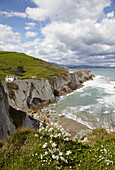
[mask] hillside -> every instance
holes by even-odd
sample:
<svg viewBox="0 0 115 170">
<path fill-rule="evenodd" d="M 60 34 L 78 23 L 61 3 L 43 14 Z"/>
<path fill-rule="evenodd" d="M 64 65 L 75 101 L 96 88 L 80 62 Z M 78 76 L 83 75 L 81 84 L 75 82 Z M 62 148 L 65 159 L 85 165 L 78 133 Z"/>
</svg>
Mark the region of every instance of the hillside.
<svg viewBox="0 0 115 170">
<path fill-rule="evenodd" d="M 105 129 L 95 129 L 89 137 L 88 135 L 88 141 L 93 140 L 94 144 L 95 145 L 91 145 L 83 143 L 79 143 L 76 139 L 72 140 L 69 139 L 69 134 L 61 127 L 56 124 L 49 125 L 45 128 L 41 125 L 39 130 L 20 129 L 15 133 L 8 139 L 7 143 L 4 144 L 0 141 L 0 169 L 3 170 L 7 169 L 8 170 L 14 169 L 17 170 L 21 169 L 26 170 L 26 169 L 31 170 L 31 169 L 38 170 L 59 170 L 57 169 L 64 170 L 104 170 L 111 170 L 115 169 L 115 133 L 112 132 L 108 134 Z"/>
<path fill-rule="evenodd" d="M 67 73 L 68 71 L 61 68 L 52 64 L 34 57 L 29 56 L 23 53 L 9 52 L 4 51 L 0 51 L 0 80 L 3 81 L 6 75 L 11 75 L 13 74 L 18 76 L 18 79 L 28 79 L 32 77 L 32 76 L 36 76 L 38 78 L 46 78 L 52 75 L 58 75 L 63 73 Z"/>
</svg>

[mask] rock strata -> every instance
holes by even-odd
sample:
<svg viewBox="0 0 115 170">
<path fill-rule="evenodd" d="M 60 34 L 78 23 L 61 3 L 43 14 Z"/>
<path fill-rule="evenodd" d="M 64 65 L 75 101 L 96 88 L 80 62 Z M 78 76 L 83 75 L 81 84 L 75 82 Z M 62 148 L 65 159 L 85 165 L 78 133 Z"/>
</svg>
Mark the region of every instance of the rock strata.
<svg viewBox="0 0 115 170">
<path fill-rule="evenodd" d="M 33 110 L 36 111 L 40 110 L 40 109 L 48 104 L 49 104 L 56 101 L 56 97 L 59 96 L 64 95 L 73 91 L 80 87 L 83 82 L 93 78 L 93 75 L 90 70 L 84 70 L 86 71 L 82 71 L 74 73 L 68 73 L 59 75 L 51 76 L 47 79 L 43 79 L 29 80 L 17 80 L 13 82 L 7 82 L 3 83 L 4 85 L 5 90 L 8 95 L 8 99 L 10 106 L 18 110 L 18 109 L 24 111 L 29 112 Z"/>
<path fill-rule="evenodd" d="M 34 128 L 39 128 L 37 127 L 36 126 L 38 122 L 35 122 L 30 119 L 30 118 L 25 112 L 17 110 L 10 106 L 9 107 L 7 95 L 4 90 L 2 83 L 0 81 L 0 140 L 6 141 L 9 136 L 17 130 L 15 129 L 22 128 L 29 128 L 33 129 Z"/>
<path fill-rule="evenodd" d="M 4 141 L 6 141 L 6 140 L 10 134 L 11 135 L 16 129 L 15 126 L 14 126 L 9 114 L 9 106 L 7 96 L 7 94 L 6 94 L 2 85 L 0 81 L 0 139 Z"/>
</svg>

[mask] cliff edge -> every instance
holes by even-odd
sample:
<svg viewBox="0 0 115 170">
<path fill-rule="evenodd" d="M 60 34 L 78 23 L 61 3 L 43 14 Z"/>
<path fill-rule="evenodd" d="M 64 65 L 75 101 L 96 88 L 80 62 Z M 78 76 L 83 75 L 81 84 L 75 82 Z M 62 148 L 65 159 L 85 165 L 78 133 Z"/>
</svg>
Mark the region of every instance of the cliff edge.
<svg viewBox="0 0 115 170">
<path fill-rule="evenodd" d="M 52 76 L 48 77 L 48 79 L 43 78 L 41 79 L 36 79 L 18 80 L 11 82 L 7 82 L 3 83 L 5 90 L 8 95 L 8 99 L 10 106 L 11 106 L 17 110 L 21 110 L 27 112 L 29 112 L 33 110 L 38 110 L 47 105 L 51 103 L 56 101 L 56 96 L 66 95 L 66 94 L 71 92 L 74 90 L 75 90 L 81 86 L 83 82 L 88 80 L 92 79 L 94 75 L 92 74 L 90 70 L 84 70 L 86 71 L 82 71 L 74 73 L 67 73 L 59 75 Z"/>
</svg>

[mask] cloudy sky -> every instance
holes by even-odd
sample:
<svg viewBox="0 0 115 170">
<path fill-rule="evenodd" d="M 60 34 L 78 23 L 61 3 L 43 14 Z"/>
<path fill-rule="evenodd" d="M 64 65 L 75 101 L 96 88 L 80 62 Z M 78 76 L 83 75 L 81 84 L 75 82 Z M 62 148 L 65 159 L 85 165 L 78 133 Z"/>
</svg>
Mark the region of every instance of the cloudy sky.
<svg viewBox="0 0 115 170">
<path fill-rule="evenodd" d="M 73 64 L 77 65 L 82 64 L 94 65 L 111 66 L 115 66 L 115 0 L 0 0 L 0 50 L 22 52 L 42 59 L 50 62 L 54 62 L 64 64 Z"/>
</svg>

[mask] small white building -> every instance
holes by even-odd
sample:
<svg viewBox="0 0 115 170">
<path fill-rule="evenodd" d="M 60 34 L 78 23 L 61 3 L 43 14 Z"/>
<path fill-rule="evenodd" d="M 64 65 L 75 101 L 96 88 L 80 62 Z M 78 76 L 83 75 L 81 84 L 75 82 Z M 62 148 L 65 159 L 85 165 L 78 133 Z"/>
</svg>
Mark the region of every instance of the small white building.
<svg viewBox="0 0 115 170">
<path fill-rule="evenodd" d="M 6 76 L 5 81 L 8 82 L 8 81 L 11 82 L 17 80 L 17 76 L 13 75 L 9 76 Z"/>
</svg>

